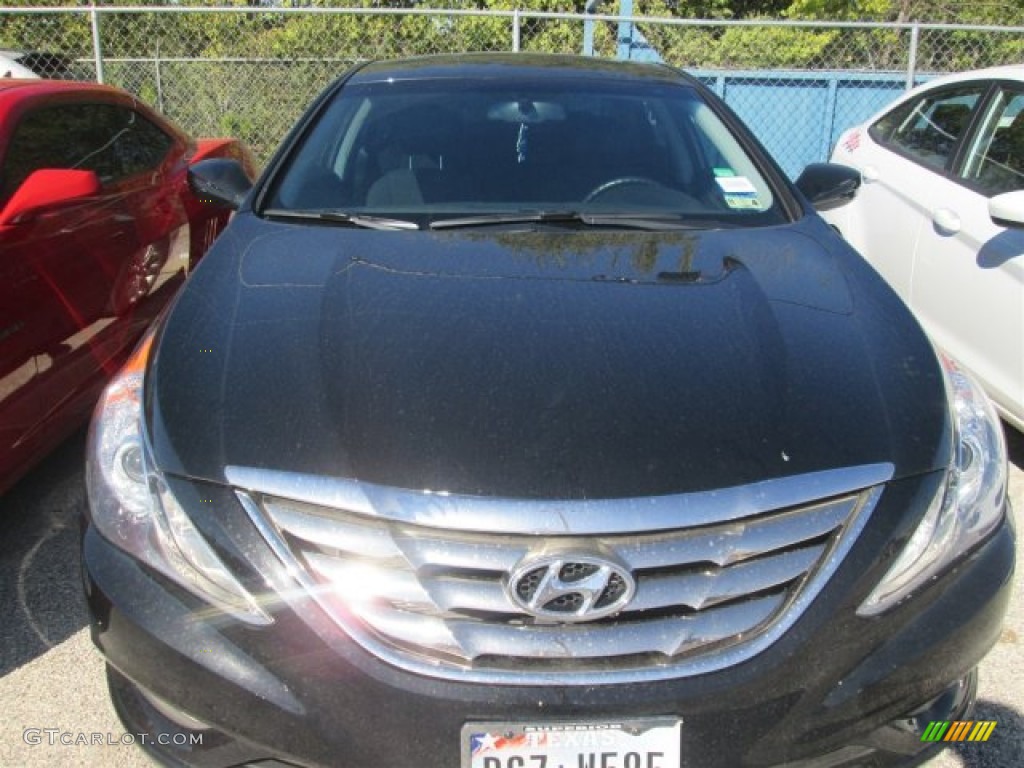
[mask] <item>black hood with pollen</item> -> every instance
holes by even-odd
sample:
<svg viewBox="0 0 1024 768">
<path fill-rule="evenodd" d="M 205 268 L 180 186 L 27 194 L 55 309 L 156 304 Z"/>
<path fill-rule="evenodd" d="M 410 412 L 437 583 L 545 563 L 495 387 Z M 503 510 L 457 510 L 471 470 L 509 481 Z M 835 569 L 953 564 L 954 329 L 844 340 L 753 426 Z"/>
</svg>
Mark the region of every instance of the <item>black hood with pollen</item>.
<svg viewBox="0 0 1024 768">
<path fill-rule="evenodd" d="M 164 471 L 223 483 L 228 464 L 350 478 L 388 486 L 514 498 L 615 498 L 707 490 L 832 468 L 890 461 L 898 477 L 946 465 L 949 424 L 942 376 L 930 344 L 899 300 L 849 248 L 823 246 L 824 225 L 812 218 L 785 227 L 697 232 L 622 233 L 605 230 L 386 232 L 268 222 L 242 213 L 203 262 L 164 322 L 147 379 L 147 420 L 157 466 Z"/>
</svg>

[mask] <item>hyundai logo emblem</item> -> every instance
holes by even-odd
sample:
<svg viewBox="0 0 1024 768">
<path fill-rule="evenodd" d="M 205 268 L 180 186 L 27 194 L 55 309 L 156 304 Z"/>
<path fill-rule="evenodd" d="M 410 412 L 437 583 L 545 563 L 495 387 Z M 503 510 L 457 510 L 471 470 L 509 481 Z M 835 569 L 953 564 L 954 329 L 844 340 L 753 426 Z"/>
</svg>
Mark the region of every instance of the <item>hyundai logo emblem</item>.
<svg viewBox="0 0 1024 768">
<path fill-rule="evenodd" d="M 636 589 L 635 581 L 627 569 L 607 559 L 587 555 L 570 554 L 543 556 L 524 560 L 511 574 L 507 588 L 507 593 L 512 602 L 534 617 L 562 622 L 577 622 L 590 621 L 613 614 L 623 609 L 632 598 Z"/>
</svg>

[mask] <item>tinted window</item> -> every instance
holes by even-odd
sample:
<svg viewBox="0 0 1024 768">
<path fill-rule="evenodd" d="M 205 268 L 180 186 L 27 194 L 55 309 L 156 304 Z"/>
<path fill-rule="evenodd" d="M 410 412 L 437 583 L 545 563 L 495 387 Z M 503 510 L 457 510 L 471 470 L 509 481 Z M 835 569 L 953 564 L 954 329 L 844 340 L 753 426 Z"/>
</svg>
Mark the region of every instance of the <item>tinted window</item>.
<svg viewBox="0 0 1024 768">
<path fill-rule="evenodd" d="M 371 213 L 440 216 L 455 214 L 530 210 L 665 211 L 737 223 L 762 224 L 784 220 L 772 189 L 754 162 L 712 110 L 691 87 L 575 80 L 559 83 L 434 80 L 425 82 L 364 84 L 342 89 L 277 182 L 269 207 L 295 209 L 344 209 Z"/>
<path fill-rule="evenodd" d="M 164 159 L 173 140 L 160 129 L 132 110 L 111 105 L 75 104 L 40 108 L 24 116 L 18 125 L 7 150 L 2 175 L 2 200 L 6 200 L 31 173 L 40 169 L 79 169 L 95 171 L 103 182 L 110 182 L 147 170 L 155 169 Z"/>
<path fill-rule="evenodd" d="M 980 84 L 933 93 L 929 93 L 898 107 L 876 122 L 871 129 L 871 135 L 878 142 L 895 148 L 928 166 L 943 169 L 950 163 L 959 140 L 967 129 L 972 111 L 986 88 Z"/>
<path fill-rule="evenodd" d="M 967 156 L 961 176 L 988 196 L 1024 189 L 1024 93 L 1000 89 L 988 110 Z"/>
<path fill-rule="evenodd" d="M 119 158 L 121 165 L 120 171 L 122 176 L 129 176 L 139 173 L 156 169 L 164 160 L 173 142 L 171 138 L 151 122 L 136 113 L 125 110 L 131 117 L 123 128 L 117 143 L 115 151 Z"/>
</svg>

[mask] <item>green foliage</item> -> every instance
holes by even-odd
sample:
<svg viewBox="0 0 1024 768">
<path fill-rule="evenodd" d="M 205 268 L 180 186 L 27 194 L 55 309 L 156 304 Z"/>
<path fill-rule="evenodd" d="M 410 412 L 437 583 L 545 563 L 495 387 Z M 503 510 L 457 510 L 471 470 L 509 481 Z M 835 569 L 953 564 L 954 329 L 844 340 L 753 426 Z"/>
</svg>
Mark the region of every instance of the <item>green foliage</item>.
<svg viewBox="0 0 1024 768">
<path fill-rule="evenodd" d="M 886 21 L 965 24 L 986 24 L 1010 26 L 1024 24 L 1024 3 L 1019 0 L 794 0 L 784 12 L 787 17 L 793 19 L 836 21 Z"/>
<path fill-rule="evenodd" d="M 784 12 L 787 17 L 794 20 L 857 21 L 890 21 L 897 0 L 794 0 Z"/>
<path fill-rule="evenodd" d="M 358 9 L 472 10 L 583 13 L 585 0 L 279 0 L 282 9 L 254 8 L 245 0 L 216 0 L 218 6 L 233 5 L 237 12 L 156 13 L 152 12 L 100 14 L 105 79 L 135 92 L 197 135 L 237 135 L 264 160 L 314 95 L 353 63 L 364 60 L 445 52 L 510 50 L 512 37 L 511 17 L 462 16 L 445 13 L 408 15 L 347 13 L 307 14 L 286 12 L 289 5 Z M 685 26 L 640 22 L 636 25 L 665 61 L 679 67 L 722 69 L 847 69 L 900 71 L 906 68 L 909 33 L 896 27 L 873 29 L 804 28 L 722 25 L 715 20 L 757 20 L 765 17 L 813 20 L 934 21 L 1024 25 L 1024 0 L 634 0 L 635 16 L 689 20 Z M 79 12 L 55 14 L 0 14 L 0 47 L 62 53 L 80 61 L 83 75 L 92 76 L 93 46 L 89 12 L 75 0 L 0 0 L 5 8 L 66 5 Z M 946 71 L 1024 60 L 1023 36 L 948 30 L 921 30 L 917 62 L 921 71 Z M 583 26 L 578 19 L 524 18 L 520 28 L 520 46 L 525 51 L 579 53 L 583 45 Z M 619 24 L 601 21 L 593 24 L 595 54 L 617 56 Z M 613 15 L 619 12 L 618 0 L 607 0 L 596 10 Z M 212 0 L 177 0 L 177 7 L 210 6 Z M 168 0 L 123 0 L 135 6 L 158 6 Z"/>
<path fill-rule="evenodd" d="M 822 54 L 827 46 L 839 36 L 838 30 L 810 30 L 774 27 L 763 28 L 753 27 L 733 27 L 726 30 L 720 39 L 716 48 L 717 65 L 739 68 L 760 68 L 765 67 L 804 68 L 824 65 Z"/>
<path fill-rule="evenodd" d="M 92 39 L 89 17 L 83 13 L 45 15 L 30 14 L 21 15 L 13 14 L 0 16 L 0 48 L 19 50 L 54 50 L 54 41 L 60 41 L 59 51 L 75 57 L 88 55 L 92 49 Z M 48 2 L 44 0 L 3 0 L 2 6 L 13 8 L 39 6 L 70 5 L 74 3 Z"/>
</svg>

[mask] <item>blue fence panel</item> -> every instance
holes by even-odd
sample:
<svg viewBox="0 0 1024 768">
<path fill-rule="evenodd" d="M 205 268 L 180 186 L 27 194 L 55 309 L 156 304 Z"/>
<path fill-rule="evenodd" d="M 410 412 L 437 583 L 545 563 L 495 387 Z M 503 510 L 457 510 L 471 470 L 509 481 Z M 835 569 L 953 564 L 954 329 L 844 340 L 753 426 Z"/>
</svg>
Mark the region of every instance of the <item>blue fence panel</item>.
<svg viewBox="0 0 1024 768">
<path fill-rule="evenodd" d="M 869 118 L 905 91 L 906 73 L 799 72 L 789 71 L 717 71 L 699 70 L 690 72 L 727 102 L 752 130 L 791 178 L 795 178 L 808 163 L 826 161 L 838 137 L 846 129 Z"/>
</svg>

